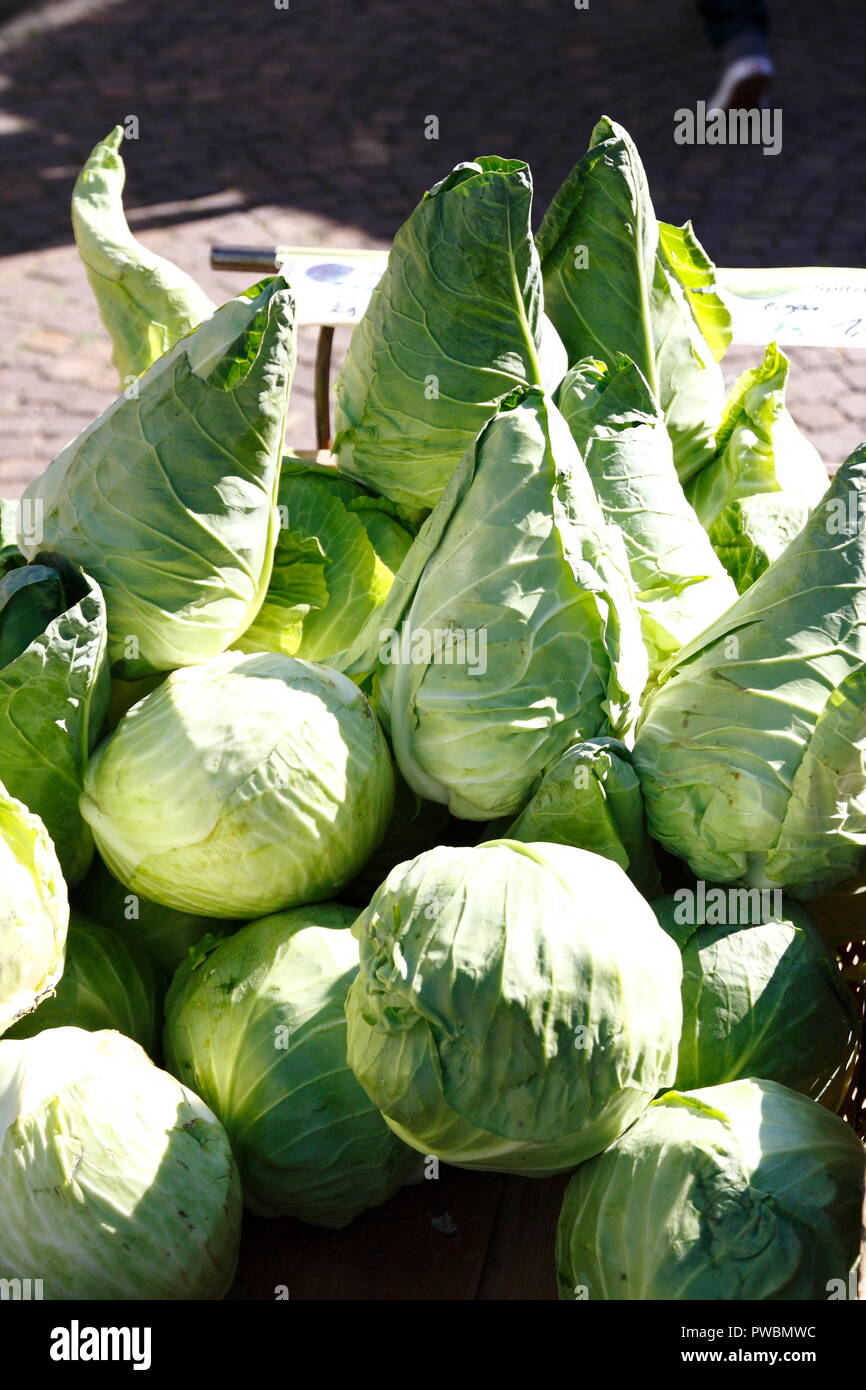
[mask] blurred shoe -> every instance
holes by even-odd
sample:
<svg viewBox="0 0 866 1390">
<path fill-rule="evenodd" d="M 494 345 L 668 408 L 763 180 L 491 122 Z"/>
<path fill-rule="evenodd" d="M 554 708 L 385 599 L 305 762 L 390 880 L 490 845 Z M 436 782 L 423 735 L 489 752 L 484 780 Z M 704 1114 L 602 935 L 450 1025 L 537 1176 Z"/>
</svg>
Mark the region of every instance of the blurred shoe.
<svg viewBox="0 0 866 1390">
<path fill-rule="evenodd" d="M 740 57 L 727 64 L 723 71 L 716 91 L 707 104 L 707 110 L 750 110 L 761 106 L 774 73 L 773 63 L 766 54 L 755 53 Z"/>
</svg>

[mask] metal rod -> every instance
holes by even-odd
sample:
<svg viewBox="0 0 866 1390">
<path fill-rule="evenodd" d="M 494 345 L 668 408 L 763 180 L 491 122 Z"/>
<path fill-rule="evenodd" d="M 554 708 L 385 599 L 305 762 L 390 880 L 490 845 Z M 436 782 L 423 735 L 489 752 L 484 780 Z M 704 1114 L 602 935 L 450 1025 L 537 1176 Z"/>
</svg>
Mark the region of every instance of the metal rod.
<svg viewBox="0 0 866 1390">
<path fill-rule="evenodd" d="M 321 450 L 331 448 L 330 393 L 330 376 L 332 349 L 334 330 L 333 326 L 321 326 L 319 334 L 315 364 L 315 410 L 317 447 Z"/>
<path fill-rule="evenodd" d="M 210 255 L 211 267 L 218 270 L 252 272 L 261 271 L 274 274 L 278 269 L 278 248 L 274 247 L 268 249 L 260 248 L 229 246 L 212 246 Z"/>
</svg>

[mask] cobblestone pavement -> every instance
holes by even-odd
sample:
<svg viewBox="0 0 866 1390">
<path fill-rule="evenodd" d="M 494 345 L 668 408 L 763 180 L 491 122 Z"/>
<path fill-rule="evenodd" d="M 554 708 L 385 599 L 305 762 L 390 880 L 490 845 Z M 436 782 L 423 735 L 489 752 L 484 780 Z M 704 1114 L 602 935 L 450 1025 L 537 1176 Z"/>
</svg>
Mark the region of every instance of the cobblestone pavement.
<svg viewBox="0 0 866 1390">
<path fill-rule="evenodd" d="M 210 243 L 384 245 L 426 188 L 459 160 L 488 151 L 524 156 L 532 165 L 541 209 L 586 144 L 593 122 L 603 110 L 628 126 L 644 154 L 659 215 L 676 222 L 690 216 L 712 256 L 723 265 L 866 265 L 862 48 L 865 25 L 859 0 L 818 8 L 804 0 L 770 0 L 778 79 L 773 101 L 784 110 L 783 153 L 768 158 L 756 147 L 683 147 L 673 141 L 674 110 L 709 95 L 716 66 L 691 0 L 592 0 L 584 11 L 568 0 L 439 0 L 435 5 L 389 0 L 292 0 L 285 10 L 268 0 L 136 0 L 63 0 L 43 8 L 2 0 L 0 39 L 0 491 L 13 496 L 115 393 L 108 347 L 71 239 L 67 202 L 75 174 L 95 142 L 127 114 L 139 116 L 140 140 L 126 145 L 129 219 L 142 240 L 195 275 L 217 300 L 242 287 L 242 278 L 208 270 Z M 839 349 L 793 349 L 792 411 L 832 467 L 865 436 L 866 354 Z M 311 382 L 315 334 L 304 331 L 288 439 L 299 448 L 313 444 Z M 725 364 L 729 378 L 758 359 L 757 349 L 736 349 Z M 439 140 L 425 139 L 425 118 L 439 117 Z"/>
</svg>

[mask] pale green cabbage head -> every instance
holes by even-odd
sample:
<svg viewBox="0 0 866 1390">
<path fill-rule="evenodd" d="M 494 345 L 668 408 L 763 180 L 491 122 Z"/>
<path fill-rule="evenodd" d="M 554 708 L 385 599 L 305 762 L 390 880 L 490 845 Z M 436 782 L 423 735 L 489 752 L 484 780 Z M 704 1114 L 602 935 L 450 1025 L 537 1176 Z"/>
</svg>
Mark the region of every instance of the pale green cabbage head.
<svg viewBox="0 0 866 1390">
<path fill-rule="evenodd" d="M 6 1034 L 9 1039 L 31 1038 L 46 1029 L 74 1027 L 89 1031 L 114 1030 L 140 1044 L 148 1054 L 155 1057 L 158 1044 L 161 1013 L 158 1003 L 154 971 L 148 959 L 116 933 L 72 910 L 70 915 L 64 971 L 55 989 L 36 1009 L 19 1020 Z"/>
<path fill-rule="evenodd" d="M 620 354 L 626 354 L 639 369 L 658 403 L 671 439 L 678 476 L 683 481 L 699 470 L 715 452 L 715 437 L 724 405 L 724 383 L 718 362 L 730 338 L 730 317 L 716 292 L 715 269 L 688 222 L 682 229 L 657 221 L 645 173 L 637 149 L 623 127 L 603 116 L 594 127 L 589 146 L 551 202 L 536 237 L 542 267 L 545 308 L 565 345 L 570 366 L 587 357 L 602 359 L 613 369 Z"/>
<path fill-rule="evenodd" d="M 682 1091 L 752 1076 L 778 1081 L 836 1110 L 847 1093 L 856 1060 L 859 1012 L 855 999 L 808 911 L 785 898 L 774 912 L 771 900 L 763 911 L 759 889 L 708 890 L 714 899 L 704 921 L 695 922 L 689 908 L 692 897 L 681 892 L 652 902 L 659 921 L 681 948 L 683 963 L 683 1023 L 675 1086 Z"/>
<path fill-rule="evenodd" d="M 741 593 L 745 591 L 783 551 L 791 539 L 798 534 L 828 488 L 828 473 L 816 449 L 799 431 L 784 403 L 790 361 L 775 343 L 768 347 L 759 366 L 743 373 L 731 391 L 718 433 L 716 455 L 689 483 L 686 491 L 718 555 Z"/>
<path fill-rule="evenodd" d="M 525 842 L 543 841 L 570 845 L 602 855 L 619 865 L 646 898 L 660 891 L 660 880 L 652 843 L 647 832 L 641 790 L 628 747 L 614 738 L 595 738 L 572 745 L 546 773 L 533 797 L 510 825 L 495 824 L 496 835 Z"/>
<path fill-rule="evenodd" d="M 824 1300 L 834 1285 L 846 1287 L 858 1250 L 865 1155 L 860 1140 L 848 1124 L 806 1097 L 770 1081 L 747 1079 L 684 1093 L 672 1091 L 658 1098 L 612 1147 L 578 1169 L 567 1188 L 558 1226 L 556 1261 L 560 1298 L 596 1301 L 701 1301 Z"/>
<path fill-rule="evenodd" d="M 41 510 L 41 540 L 20 534 L 19 542 L 30 560 L 38 549 L 55 551 L 83 566 L 104 591 L 108 622 L 109 656 L 114 674 L 128 680 L 205 661 L 230 646 L 254 618 L 268 587 L 276 537 L 276 496 L 287 408 L 295 360 L 294 302 L 285 282 L 278 275 L 227 302 L 196 330 L 182 338 L 59 453 L 43 474 L 27 487 L 25 502 Z"/>
<path fill-rule="evenodd" d="M 658 685 L 645 702 L 635 741 L 634 759 L 642 785 L 650 832 L 670 851 L 686 861 L 697 878 L 716 883 L 744 881 L 755 887 L 782 888 L 799 898 L 817 897 L 857 871 L 866 845 L 866 536 L 862 522 L 866 493 L 866 447 L 861 447 L 840 467 L 826 496 L 788 547 L 723 616 L 690 643 L 660 672 Z"/>
<path fill-rule="evenodd" d="M 62 976 L 69 914 L 67 890 L 53 844 L 40 818 L 8 794 L 0 782 L 0 1034 L 49 994 Z"/>
<path fill-rule="evenodd" d="M 572 742 L 602 734 L 627 735 L 647 678 L 647 662 L 621 534 L 606 523 L 580 456 L 562 416 L 542 390 L 533 388 L 509 396 L 468 452 L 410 550 L 384 606 L 372 616 L 354 648 L 334 663 L 356 674 L 378 669 L 377 707 L 389 731 L 398 767 L 411 788 L 427 800 L 443 802 L 458 817 L 477 821 L 518 813 L 544 772 Z"/>
<path fill-rule="evenodd" d="M 67 882 L 72 886 L 85 875 L 93 854 L 93 839 L 79 812 L 79 800 L 86 763 L 100 736 L 110 696 L 105 603 L 98 585 L 88 575 L 59 556 L 39 555 L 36 563 L 21 565 L 0 578 L 0 767 L 7 790 L 40 816 L 51 836 Z"/>
<path fill-rule="evenodd" d="M 588 359 L 577 363 L 562 381 L 556 398 L 586 465 L 606 520 L 620 530 L 623 536 L 652 672 L 735 602 L 737 592 L 684 492 L 676 472 L 671 443 L 661 410 L 639 368 L 628 358 L 618 353 L 611 368 L 604 362 Z"/>
<path fill-rule="evenodd" d="M 165 1048 L 168 1066 L 208 1102 L 226 1127 L 239 1165 L 246 1206 L 260 1216 L 290 1215 L 332 1229 L 344 1226 L 361 1211 L 385 1201 L 409 1178 L 421 1175 L 420 1157 L 394 1135 L 353 1076 L 346 1060 L 345 995 L 358 971 L 359 944 L 348 929 L 357 915 L 351 907 L 330 903 L 291 910 L 247 925 L 225 943 L 203 943 L 176 975 L 166 1006 Z"/>
<path fill-rule="evenodd" d="M 267 593 L 254 621 L 235 645 L 243 651 L 271 650 L 323 662 L 352 643 L 364 622 L 384 601 L 413 538 L 400 508 L 386 499 L 377 497 L 338 473 L 333 466 L 309 464 L 287 456 L 282 460 L 278 498 L 279 525 L 273 570 Z"/>
<path fill-rule="evenodd" d="M 5 1216 L 0 1227 L 0 1278 L 42 1278 L 46 1300 L 204 1300 L 221 1298 L 232 1281 L 240 1239 L 241 1199 L 237 1172 L 224 1129 L 201 1100 L 167 1073 L 156 1068 L 137 1044 L 115 1032 L 63 1027 L 23 1041 L 0 1040 L 0 1202 Z"/>
<path fill-rule="evenodd" d="M 230 918 L 246 918 L 331 896 L 360 869 L 385 832 L 393 802 L 393 773 L 385 739 L 366 698 L 349 679 L 334 671 L 281 655 L 227 653 L 207 665 L 178 671 L 128 712 L 89 763 L 80 807 L 108 869 L 132 891 L 179 911 Z"/>
<path fill-rule="evenodd" d="M 143 245 L 130 231 L 124 212 L 122 195 L 126 176 L 120 149 L 124 138 L 123 127 L 117 126 L 94 148 L 76 180 L 72 197 L 72 222 L 78 248 L 104 324 L 112 338 L 112 359 L 122 385 L 146 370 L 178 340 L 214 313 L 216 307 L 187 273 Z"/>
<path fill-rule="evenodd" d="M 347 994 L 348 1060 L 356 1075 L 395 1132 L 418 1150 L 459 1166 L 539 1174 L 569 1169 L 609 1144 L 640 1114 L 654 1094 L 673 1080 L 681 1021 L 679 953 L 623 870 L 606 858 L 564 845 L 500 840 L 469 848 L 440 847 L 394 869 L 353 928 L 361 943 L 360 972 Z"/>
<path fill-rule="evenodd" d="M 496 410 L 499 397 L 522 385 L 548 383 L 554 389 L 564 370 L 562 347 L 543 320 L 541 274 L 531 230 L 532 179 L 528 166 L 521 161 L 482 157 L 459 165 L 427 192 L 394 239 L 386 270 L 354 332 L 337 386 L 335 453 L 341 470 L 387 497 L 411 507 L 434 507 L 466 450 Z"/>
</svg>

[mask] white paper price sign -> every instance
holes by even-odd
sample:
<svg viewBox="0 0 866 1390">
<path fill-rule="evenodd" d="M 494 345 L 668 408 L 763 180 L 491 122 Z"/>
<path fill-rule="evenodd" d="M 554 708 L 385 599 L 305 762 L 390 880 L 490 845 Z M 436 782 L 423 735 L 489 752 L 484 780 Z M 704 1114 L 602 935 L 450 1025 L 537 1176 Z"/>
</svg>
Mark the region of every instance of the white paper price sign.
<svg viewBox="0 0 866 1390">
<path fill-rule="evenodd" d="M 763 347 L 772 341 L 787 345 L 866 347 L 866 269 L 799 267 L 768 269 L 717 269 L 720 293 L 732 315 L 733 343 Z M 299 324 L 332 326 L 355 324 L 362 316 L 387 264 L 387 251 L 334 248 L 277 247 L 276 258 L 295 294 Z"/>
<path fill-rule="evenodd" d="M 298 323 L 328 326 L 353 325 L 363 316 L 373 290 L 384 272 L 387 261 L 387 251 L 328 248 L 306 249 L 280 246 L 276 251 L 276 259 L 295 296 Z"/>
<path fill-rule="evenodd" d="M 800 267 L 772 269 L 717 269 L 717 275 L 722 297 L 732 314 L 733 343 L 760 346 L 775 341 L 782 346 L 829 346 L 853 348 L 866 348 L 866 269 Z"/>
</svg>

